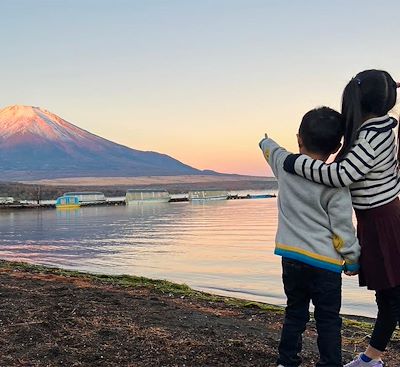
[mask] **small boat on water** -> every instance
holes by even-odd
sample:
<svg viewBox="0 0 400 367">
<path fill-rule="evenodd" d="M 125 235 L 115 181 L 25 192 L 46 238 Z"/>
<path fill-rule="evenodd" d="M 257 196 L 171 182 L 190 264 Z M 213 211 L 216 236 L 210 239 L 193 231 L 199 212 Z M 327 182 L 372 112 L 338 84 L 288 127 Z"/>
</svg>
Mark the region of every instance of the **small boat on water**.
<svg viewBox="0 0 400 367">
<path fill-rule="evenodd" d="M 250 199 L 258 199 L 269 198 L 276 197 L 275 195 L 267 194 L 249 194 L 247 197 Z"/>
<path fill-rule="evenodd" d="M 7 197 L 3 196 L 5 197 L 0 197 L 0 204 L 13 204 L 15 200 L 14 199 L 13 197 Z"/>
<path fill-rule="evenodd" d="M 81 204 L 80 204 L 78 196 L 71 196 L 67 195 L 69 196 L 62 196 L 57 198 L 56 201 L 56 208 L 60 209 L 64 209 L 79 208 Z"/>
<path fill-rule="evenodd" d="M 94 204 L 105 203 L 106 199 L 104 193 L 100 192 L 68 192 L 63 194 L 63 196 L 74 196 L 78 197 L 80 203 L 84 205 L 87 204 Z"/>
<path fill-rule="evenodd" d="M 125 200 L 127 205 L 131 205 L 147 203 L 162 203 L 169 202 L 171 197 L 168 191 L 164 190 L 139 189 L 138 189 L 130 189 L 126 192 L 126 196 Z"/>
<path fill-rule="evenodd" d="M 188 195 L 189 201 L 196 202 L 212 201 L 221 200 L 227 200 L 228 196 L 228 192 L 225 190 L 200 190 L 198 191 L 190 191 Z"/>
</svg>

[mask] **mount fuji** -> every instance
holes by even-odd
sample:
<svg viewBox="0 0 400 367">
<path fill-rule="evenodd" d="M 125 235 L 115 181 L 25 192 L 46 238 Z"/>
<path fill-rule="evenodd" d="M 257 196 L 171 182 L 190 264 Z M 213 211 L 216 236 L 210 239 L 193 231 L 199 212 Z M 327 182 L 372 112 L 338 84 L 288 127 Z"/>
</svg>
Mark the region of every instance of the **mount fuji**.
<svg viewBox="0 0 400 367">
<path fill-rule="evenodd" d="M 37 107 L 14 105 L 0 110 L 0 180 L 14 180 L 45 179 L 75 177 L 159 176 L 182 175 L 218 174 L 212 171 L 201 171 L 183 163 L 167 155 L 150 151 L 141 151 L 118 144 L 88 132 L 66 121 L 54 114 L 44 109 Z"/>
</svg>

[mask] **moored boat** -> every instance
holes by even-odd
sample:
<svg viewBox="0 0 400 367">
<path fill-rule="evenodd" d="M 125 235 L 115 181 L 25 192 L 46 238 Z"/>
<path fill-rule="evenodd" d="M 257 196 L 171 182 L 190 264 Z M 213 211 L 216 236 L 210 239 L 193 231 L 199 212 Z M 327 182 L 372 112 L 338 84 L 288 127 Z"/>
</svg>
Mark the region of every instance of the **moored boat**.
<svg viewBox="0 0 400 367">
<path fill-rule="evenodd" d="M 130 189 L 126 192 L 126 196 L 125 200 L 127 205 L 131 205 L 147 203 L 165 203 L 170 201 L 170 195 L 168 191 L 164 190 L 139 189 L 138 189 Z"/>
<path fill-rule="evenodd" d="M 210 201 L 223 200 L 227 200 L 228 196 L 228 192 L 225 190 L 201 190 L 197 191 L 190 191 L 188 195 L 189 199 L 189 201 L 195 202 Z"/>
<path fill-rule="evenodd" d="M 100 192 L 68 192 L 63 195 L 64 196 L 74 196 L 78 197 L 79 201 L 82 205 L 94 204 L 105 203 L 106 199 L 104 193 Z"/>
<path fill-rule="evenodd" d="M 80 204 L 78 196 L 71 196 L 67 195 L 69 196 L 62 196 L 57 198 L 56 201 L 56 208 L 61 209 L 79 208 L 81 204 Z"/>
<path fill-rule="evenodd" d="M 267 194 L 251 194 L 247 196 L 249 197 L 248 198 L 252 199 L 256 199 L 271 198 L 276 197 L 275 195 Z"/>
</svg>

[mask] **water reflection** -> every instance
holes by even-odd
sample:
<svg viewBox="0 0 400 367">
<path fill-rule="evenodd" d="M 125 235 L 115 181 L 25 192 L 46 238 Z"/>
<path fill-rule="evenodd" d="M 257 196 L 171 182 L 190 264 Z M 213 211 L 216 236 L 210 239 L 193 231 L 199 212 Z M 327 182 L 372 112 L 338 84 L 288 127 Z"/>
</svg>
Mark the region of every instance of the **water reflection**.
<svg viewBox="0 0 400 367">
<path fill-rule="evenodd" d="M 11 260 L 18 260 L 79 270 L 115 274 L 125 273 L 184 282 L 196 288 L 217 293 L 280 304 L 284 303 L 280 272 L 280 258 L 272 255 L 277 222 L 276 199 L 260 200 L 233 200 L 202 204 L 180 203 L 169 203 L 120 207 L 92 207 L 66 210 L 0 211 L 0 257 Z M 356 278 L 345 278 L 343 312 L 375 316 L 375 308 L 372 293 L 358 289 Z"/>
</svg>

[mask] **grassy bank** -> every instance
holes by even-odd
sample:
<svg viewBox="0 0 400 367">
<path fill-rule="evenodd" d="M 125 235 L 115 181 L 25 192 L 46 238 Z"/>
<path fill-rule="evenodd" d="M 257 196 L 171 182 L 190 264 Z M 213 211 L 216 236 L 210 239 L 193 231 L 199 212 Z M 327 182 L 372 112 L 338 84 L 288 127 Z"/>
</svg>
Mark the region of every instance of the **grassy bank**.
<svg viewBox="0 0 400 367">
<path fill-rule="evenodd" d="M 36 273 L 58 275 L 58 276 L 78 278 L 117 286 L 139 288 L 143 287 L 160 293 L 178 297 L 188 297 L 194 300 L 225 303 L 226 305 L 246 308 L 250 307 L 257 308 L 261 310 L 279 313 L 283 313 L 284 309 L 281 307 L 264 303 L 245 300 L 234 298 L 220 296 L 194 290 L 185 284 L 179 284 L 163 280 L 157 280 L 144 277 L 125 275 L 115 275 L 97 274 L 74 271 L 19 262 L 12 262 L 0 260 L 0 269 L 16 270 L 34 274 Z"/>
<path fill-rule="evenodd" d="M 218 296 L 196 291 L 187 286 L 164 281 L 126 275 L 114 276 L 83 273 L 21 263 L 0 261 L 0 366 L 7 366 L 182 366 L 275 366 L 276 353 L 282 323 L 283 309 L 272 305 Z M 348 360 L 367 344 L 374 320 L 358 317 L 345 317 L 343 335 L 344 360 Z M 316 331 L 312 321 L 304 337 L 304 365 L 311 366 L 317 362 Z M 400 350 L 397 335 L 385 358 L 388 366 L 395 366 Z"/>
</svg>

